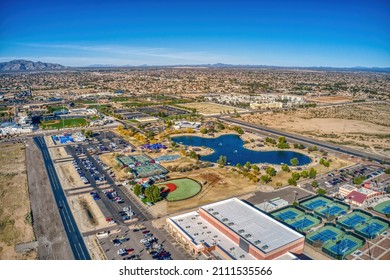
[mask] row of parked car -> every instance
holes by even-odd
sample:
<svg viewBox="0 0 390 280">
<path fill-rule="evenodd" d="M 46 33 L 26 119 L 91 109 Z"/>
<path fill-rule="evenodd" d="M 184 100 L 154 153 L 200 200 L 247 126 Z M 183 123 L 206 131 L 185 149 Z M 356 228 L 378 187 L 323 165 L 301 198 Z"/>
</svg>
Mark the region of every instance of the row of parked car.
<svg viewBox="0 0 390 280">
<path fill-rule="evenodd" d="M 76 160 L 73 160 L 72 163 L 80 177 L 81 181 L 82 180 L 84 184 L 88 184 L 89 182 L 89 181 L 86 177 L 82 170 L 81 169 L 80 165 L 78 164 Z"/>
<path fill-rule="evenodd" d="M 115 190 L 111 188 L 112 189 L 103 190 L 103 193 L 112 201 L 114 201 L 118 203 L 122 203 L 124 202 L 123 200 Z"/>
<path fill-rule="evenodd" d="M 105 180 L 105 176 L 101 174 L 98 170 L 98 169 L 89 159 L 85 158 L 86 159 L 82 159 L 81 161 L 85 167 L 89 172 L 96 182 L 97 181 L 103 181 Z"/>
<path fill-rule="evenodd" d="M 143 231 L 145 232 L 144 237 L 139 241 L 144 245 L 147 252 L 151 255 L 153 259 L 160 260 L 171 260 L 171 254 L 164 249 L 162 245 L 163 244 L 158 243 L 158 239 L 157 238 L 153 236 L 153 234 L 148 231 Z"/>
</svg>

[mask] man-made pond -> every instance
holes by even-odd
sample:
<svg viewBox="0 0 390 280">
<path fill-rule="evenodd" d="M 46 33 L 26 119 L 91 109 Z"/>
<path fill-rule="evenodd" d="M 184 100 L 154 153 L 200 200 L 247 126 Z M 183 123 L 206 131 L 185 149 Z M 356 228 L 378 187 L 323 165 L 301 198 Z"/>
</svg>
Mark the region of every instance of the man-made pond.
<svg viewBox="0 0 390 280">
<path fill-rule="evenodd" d="M 299 165 L 304 165 L 310 163 L 311 159 L 307 156 L 300 153 L 289 151 L 255 151 L 244 148 L 244 142 L 238 135 L 232 134 L 228 134 L 215 138 L 208 138 L 193 136 L 176 136 L 171 138 L 174 142 L 188 146 L 196 146 L 200 147 L 204 146 L 213 149 L 214 153 L 200 158 L 201 160 L 213 162 L 217 162 L 220 156 L 226 156 L 228 164 L 233 165 L 239 163 L 243 165 L 248 161 L 252 163 L 284 164 L 290 165 L 291 158 L 297 158 L 299 162 Z"/>
</svg>

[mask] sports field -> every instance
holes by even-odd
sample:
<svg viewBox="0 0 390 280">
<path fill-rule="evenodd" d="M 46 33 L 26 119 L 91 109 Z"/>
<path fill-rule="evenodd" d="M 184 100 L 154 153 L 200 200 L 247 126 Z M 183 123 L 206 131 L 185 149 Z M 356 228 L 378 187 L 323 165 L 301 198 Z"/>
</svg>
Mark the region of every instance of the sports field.
<svg viewBox="0 0 390 280">
<path fill-rule="evenodd" d="M 193 197 L 194 196 L 200 192 L 202 188 L 200 183 L 194 180 L 187 178 L 182 178 L 180 179 L 175 179 L 163 182 L 163 183 L 156 185 L 165 191 L 164 190 L 164 189 L 168 189 L 170 190 L 165 198 L 169 201 L 177 201 L 182 200 Z"/>
<path fill-rule="evenodd" d="M 378 204 L 374 207 L 374 210 L 385 215 L 390 214 L 390 200 L 389 200 L 382 202 Z"/>
<path fill-rule="evenodd" d="M 320 216 L 324 218 L 328 218 L 333 216 L 337 217 L 337 216 L 346 214 L 350 207 L 341 203 L 325 197 L 319 196 L 318 196 L 300 203 L 300 206 L 310 211 L 313 211 Z"/>
<path fill-rule="evenodd" d="M 359 225 L 360 224 L 366 222 L 372 218 L 370 216 L 360 212 L 353 212 L 344 216 L 340 219 L 338 220 L 338 224 L 348 229 L 352 229 Z"/>
<path fill-rule="evenodd" d="M 309 230 L 311 228 L 321 223 L 321 220 L 310 215 L 305 214 L 305 212 L 298 209 L 294 207 L 289 207 L 272 213 L 271 215 L 280 220 L 286 223 L 291 226 L 295 229 L 299 231 L 305 232 Z"/>
<path fill-rule="evenodd" d="M 327 225 L 313 232 L 309 233 L 306 237 L 308 243 L 312 245 L 321 247 L 323 252 L 332 257 L 336 259 L 340 259 L 344 258 L 352 253 L 364 245 L 363 241 L 350 234 L 345 233 L 339 229 L 331 225 Z"/>
<path fill-rule="evenodd" d="M 86 119 L 82 118 L 74 118 L 72 119 L 56 120 L 44 121 L 40 123 L 40 127 L 44 129 L 59 129 L 65 127 L 80 127 L 88 125 Z"/>
<path fill-rule="evenodd" d="M 316 197 L 314 198 L 303 202 L 299 204 L 306 209 L 311 210 L 311 211 L 317 208 L 325 206 L 331 203 L 333 201 L 329 199 L 324 197 Z"/>
<path fill-rule="evenodd" d="M 383 232 L 389 228 L 389 224 L 381 220 L 375 218 L 370 220 L 355 227 L 355 232 L 367 238 L 373 239 Z"/>
</svg>

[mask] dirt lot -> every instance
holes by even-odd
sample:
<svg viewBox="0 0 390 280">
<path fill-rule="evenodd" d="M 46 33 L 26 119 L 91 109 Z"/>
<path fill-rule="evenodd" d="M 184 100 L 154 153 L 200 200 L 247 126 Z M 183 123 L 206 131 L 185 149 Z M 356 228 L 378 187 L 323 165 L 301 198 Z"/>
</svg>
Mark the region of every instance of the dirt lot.
<svg viewBox="0 0 390 280">
<path fill-rule="evenodd" d="M 61 181 L 62 188 L 65 190 L 68 189 L 79 188 L 77 187 L 85 186 L 83 182 L 81 181 L 80 177 L 76 171 L 74 167 L 70 162 L 65 162 L 67 163 L 57 163 L 56 166 L 57 173 Z"/>
<path fill-rule="evenodd" d="M 230 113 L 234 113 L 235 108 L 237 112 L 247 112 L 247 110 L 235 107 L 208 102 L 202 102 L 200 103 L 187 103 L 182 105 L 184 108 L 184 106 L 188 108 L 195 109 L 201 114 L 203 115 L 207 115 L 220 114 L 220 112 L 225 111 L 230 111 Z"/>
<path fill-rule="evenodd" d="M 353 98 L 344 96 L 323 96 L 319 97 L 315 97 L 307 98 L 308 101 L 313 102 L 323 103 L 334 104 L 346 102 L 350 102 L 354 99 Z"/>
<path fill-rule="evenodd" d="M 1 167 L 0 176 L 0 259 L 37 259 L 36 251 L 31 251 L 28 253 L 16 253 L 14 247 L 16 244 L 28 242 L 35 240 L 33 229 L 31 224 L 29 192 L 28 191 L 26 169 L 25 147 L 21 144 L 1 145 L 0 162 Z"/>
<path fill-rule="evenodd" d="M 337 144 L 343 145 L 373 153 L 390 156 L 390 141 L 388 141 L 390 134 L 390 104 L 384 103 L 376 104 L 362 104 L 346 105 L 322 108 L 313 108 L 275 113 L 270 112 L 259 114 L 242 116 L 241 120 L 264 125 L 308 136 Z"/>
<path fill-rule="evenodd" d="M 104 216 L 96 203 L 93 199 L 91 195 L 87 194 L 76 196 L 68 196 L 67 198 L 70 208 L 79 228 L 80 231 L 83 232 L 102 228 L 107 227 L 107 223 Z"/>
<path fill-rule="evenodd" d="M 68 155 L 63 147 L 51 147 L 53 148 L 49 148 L 49 150 L 51 157 L 53 160 L 58 159 L 66 158 L 70 156 Z M 47 141 L 46 142 L 47 144 Z"/>
</svg>

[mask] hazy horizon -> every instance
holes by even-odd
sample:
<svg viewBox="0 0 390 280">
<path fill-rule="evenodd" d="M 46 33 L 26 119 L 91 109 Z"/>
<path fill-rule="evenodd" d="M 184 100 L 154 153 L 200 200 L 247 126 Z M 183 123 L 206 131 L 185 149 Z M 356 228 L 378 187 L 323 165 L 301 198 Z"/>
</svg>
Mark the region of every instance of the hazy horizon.
<svg viewBox="0 0 390 280">
<path fill-rule="evenodd" d="M 390 5 L 387 1 L 354 1 L 352 6 L 349 1 L 329 1 L 318 3 L 304 0 L 291 2 L 286 0 L 270 1 L 242 1 L 238 4 L 231 1 L 169 1 L 164 3 L 152 0 L 133 3 L 117 0 L 109 1 L 84 1 L 80 4 L 76 1 L 55 1 L 39 0 L 34 2 L 21 0 L 22 1 L 1 1 L 0 6 L 0 61 L 9 61 L 15 59 L 22 59 L 62 64 L 66 66 L 83 67 L 95 64 L 128 65 L 138 66 L 145 64 L 155 66 L 213 64 L 218 63 L 240 65 L 261 65 L 287 67 L 390 67 L 390 19 L 389 15 Z"/>
</svg>

